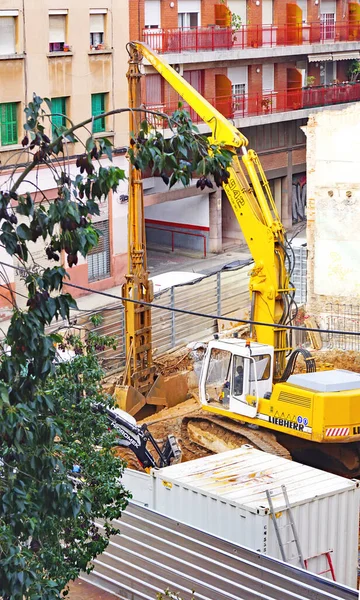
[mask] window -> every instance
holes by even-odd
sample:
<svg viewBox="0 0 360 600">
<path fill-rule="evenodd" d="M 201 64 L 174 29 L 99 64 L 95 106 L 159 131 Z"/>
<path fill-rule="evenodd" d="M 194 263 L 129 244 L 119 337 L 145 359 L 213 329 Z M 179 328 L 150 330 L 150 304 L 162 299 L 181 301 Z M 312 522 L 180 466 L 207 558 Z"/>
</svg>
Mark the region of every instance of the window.
<svg viewBox="0 0 360 600">
<path fill-rule="evenodd" d="M 0 11 L 0 55 L 10 55 L 16 53 L 16 46 L 15 23 L 15 16 L 8 16 L 8 13 L 18 12 L 16 11 Z"/>
<path fill-rule="evenodd" d="M 100 45 L 104 44 L 105 34 L 105 14 L 102 9 L 95 10 L 90 12 L 90 46 L 94 48 L 98 47 Z"/>
<path fill-rule="evenodd" d="M 296 3 L 298 7 L 302 10 L 302 23 L 306 23 L 307 21 L 307 0 L 297 0 Z"/>
<path fill-rule="evenodd" d="M 18 137 L 17 114 L 17 103 L 4 103 L 0 105 L 0 127 L 1 137 L 0 142 L 1 146 L 16 144 L 18 143 Z"/>
<path fill-rule="evenodd" d="M 66 14 L 53 14 L 49 13 L 49 52 L 57 52 L 64 51 L 64 49 L 66 38 Z"/>
<path fill-rule="evenodd" d="M 200 9 L 201 7 L 200 0 L 178 0 L 178 27 L 183 28 L 196 27 L 200 25 Z"/>
<path fill-rule="evenodd" d="M 250 381 L 256 381 L 266 380 L 270 378 L 271 359 L 270 355 L 259 355 L 252 358 L 250 365 Z"/>
<path fill-rule="evenodd" d="M 109 232 L 109 220 L 103 220 L 105 221 L 95 222 L 94 226 L 101 234 L 99 240 L 98 245 L 90 251 L 87 257 L 88 269 L 88 280 L 93 281 L 105 278 L 110 276 L 110 255 Z"/>
<path fill-rule="evenodd" d="M 179 28 L 193 28 L 198 26 L 199 24 L 199 14 L 197 13 L 179 13 L 178 16 L 178 24 Z"/>
<path fill-rule="evenodd" d="M 233 375 L 232 379 L 233 387 L 232 393 L 236 396 L 241 396 L 243 393 L 243 386 L 244 364 L 244 358 L 238 355 L 234 355 L 233 362 Z"/>
<path fill-rule="evenodd" d="M 145 80 L 146 94 L 146 106 L 157 106 L 161 107 L 164 103 L 164 80 L 162 76 L 158 74 L 151 74 L 146 76 Z"/>
<path fill-rule="evenodd" d="M 66 97 L 61 97 L 59 98 L 52 98 L 52 114 L 53 112 L 52 120 L 52 132 L 54 136 L 58 135 L 58 128 L 63 127 L 67 125 L 66 112 Z"/>
<path fill-rule="evenodd" d="M 158 29 L 160 26 L 160 15 L 161 11 L 160 6 L 160 0 L 145 0 L 145 29 Z"/>
<path fill-rule="evenodd" d="M 97 116 L 103 114 L 105 111 L 105 93 L 99 93 L 97 94 L 92 94 L 92 116 Z M 105 131 L 105 118 L 94 120 L 93 127 L 93 133 L 101 132 Z"/>
</svg>

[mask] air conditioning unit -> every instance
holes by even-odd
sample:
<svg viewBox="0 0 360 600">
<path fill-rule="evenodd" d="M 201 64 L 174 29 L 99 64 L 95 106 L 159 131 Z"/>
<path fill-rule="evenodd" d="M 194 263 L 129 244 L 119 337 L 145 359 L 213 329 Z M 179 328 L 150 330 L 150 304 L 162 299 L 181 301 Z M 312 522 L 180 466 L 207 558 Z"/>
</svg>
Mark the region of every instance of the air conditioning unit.
<svg viewBox="0 0 360 600">
<path fill-rule="evenodd" d="M 171 65 L 176 72 L 180 75 L 183 76 L 183 64 L 173 64 L 175 65 Z"/>
</svg>

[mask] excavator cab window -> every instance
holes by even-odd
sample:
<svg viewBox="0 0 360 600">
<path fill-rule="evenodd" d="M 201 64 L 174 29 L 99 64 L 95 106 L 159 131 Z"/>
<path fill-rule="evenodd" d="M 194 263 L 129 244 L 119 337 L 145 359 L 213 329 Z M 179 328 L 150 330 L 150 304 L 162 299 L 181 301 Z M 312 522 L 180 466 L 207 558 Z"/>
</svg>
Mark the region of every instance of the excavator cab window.
<svg viewBox="0 0 360 600">
<path fill-rule="evenodd" d="M 209 403 L 220 403 L 225 404 L 229 402 L 230 386 L 230 374 L 232 353 L 228 351 L 212 348 L 206 375 L 205 388 L 206 398 Z"/>
<path fill-rule="evenodd" d="M 244 373 L 244 359 L 242 356 L 234 355 L 233 366 L 233 390 L 232 394 L 236 397 L 240 397 L 243 393 Z"/>
<path fill-rule="evenodd" d="M 259 355 L 251 357 L 255 360 L 251 361 L 250 370 L 250 381 L 260 381 L 269 379 L 271 375 L 271 359 L 270 355 Z"/>
</svg>

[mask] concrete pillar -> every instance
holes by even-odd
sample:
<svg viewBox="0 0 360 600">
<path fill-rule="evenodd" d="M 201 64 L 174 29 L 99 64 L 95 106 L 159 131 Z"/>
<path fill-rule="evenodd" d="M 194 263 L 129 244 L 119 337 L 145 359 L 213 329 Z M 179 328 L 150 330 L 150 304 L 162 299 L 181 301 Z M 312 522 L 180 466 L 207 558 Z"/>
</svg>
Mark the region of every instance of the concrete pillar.
<svg viewBox="0 0 360 600">
<path fill-rule="evenodd" d="M 222 250 L 222 189 L 217 188 L 214 192 L 209 194 L 209 229 L 210 227 L 209 236 L 209 251 L 213 253 L 220 253 Z"/>
</svg>

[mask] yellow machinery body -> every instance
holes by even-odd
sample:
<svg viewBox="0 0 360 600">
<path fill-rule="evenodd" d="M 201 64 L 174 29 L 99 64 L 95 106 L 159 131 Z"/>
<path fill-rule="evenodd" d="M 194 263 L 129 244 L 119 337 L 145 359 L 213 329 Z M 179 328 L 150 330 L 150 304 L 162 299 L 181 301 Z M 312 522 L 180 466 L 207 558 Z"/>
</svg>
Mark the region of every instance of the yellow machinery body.
<svg viewBox="0 0 360 600">
<path fill-rule="evenodd" d="M 201 401 L 205 410 L 254 425 L 260 426 L 304 440 L 320 443 L 358 442 L 360 438 L 360 388 L 330 393 L 317 392 L 286 382 L 281 382 L 286 365 L 286 359 L 291 349 L 285 327 L 294 290 L 290 282 L 287 262 L 286 235 L 282 224 L 264 172 L 255 151 L 247 149 L 248 141 L 240 132 L 168 64 L 144 43 L 132 41 L 130 52 L 138 58 L 140 53 L 199 116 L 210 129 L 213 143 L 222 144 L 235 153 L 229 170 L 230 176 L 224 189 L 244 235 L 255 264 L 250 277 L 251 316 L 256 323 L 252 329 L 252 340 L 272 349 L 272 374 L 269 378 L 270 392 L 266 395 L 246 393 L 243 397 L 243 406 L 235 411 L 218 400 L 211 403 L 205 393 Z M 234 346 L 234 353 L 238 352 Z"/>
<path fill-rule="evenodd" d="M 134 416 L 147 404 L 162 407 L 166 406 L 166 401 L 162 376 L 156 374 L 156 369 L 153 363 L 152 353 L 151 308 L 148 304 L 153 301 L 153 290 L 147 267 L 144 206 L 142 175 L 140 170 L 135 168 L 129 161 L 129 171 L 128 176 L 129 186 L 128 231 L 128 271 L 122 293 L 123 297 L 131 301 L 124 301 L 125 319 L 125 335 L 126 361 L 125 370 L 119 385 L 115 386 L 115 395 L 117 406 Z M 138 109 L 129 111 L 129 125 L 130 137 L 136 137 L 140 128 L 141 118 L 141 88 L 140 83 L 141 75 L 139 66 L 141 59 L 139 54 L 135 50 L 129 61 L 128 73 L 129 109 Z"/>
</svg>

